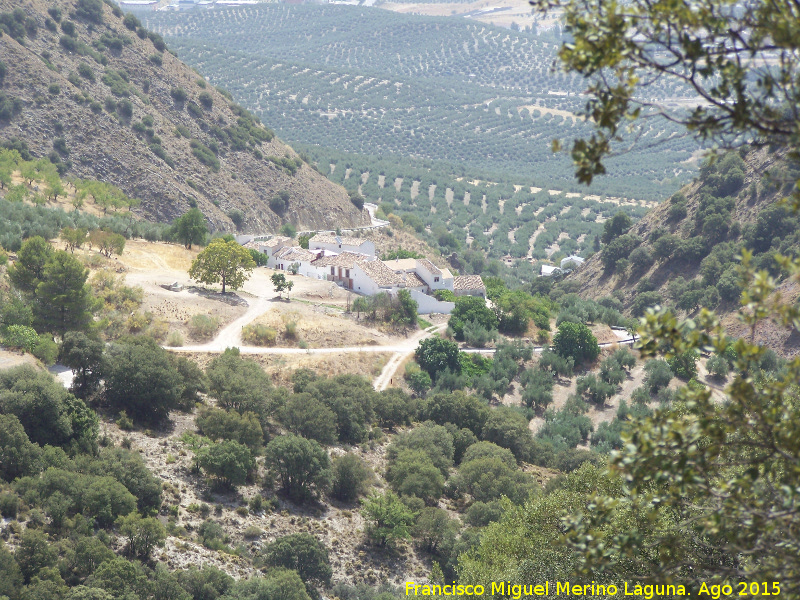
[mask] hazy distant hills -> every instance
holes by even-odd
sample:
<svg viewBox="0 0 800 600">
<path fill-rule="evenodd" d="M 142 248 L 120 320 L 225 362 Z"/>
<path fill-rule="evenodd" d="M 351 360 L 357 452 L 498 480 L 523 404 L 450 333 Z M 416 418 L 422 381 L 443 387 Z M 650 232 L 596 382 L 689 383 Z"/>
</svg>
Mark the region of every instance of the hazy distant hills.
<svg viewBox="0 0 800 600">
<path fill-rule="evenodd" d="M 287 220 L 302 228 L 359 225 L 369 218 L 350 203 L 346 191 L 313 170 L 271 132 L 169 52 L 160 37 L 145 30 L 137 20 L 103 3 L 96 14 L 76 10 L 77 3 L 69 0 L 0 0 L 0 8 L 9 33 L 0 37 L 0 57 L 6 68 L 0 83 L 0 141 L 20 140 L 37 158 L 55 153 L 68 177 L 95 178 L 116 185 L 129 195 L 142 199 L 141 213 L 154 220 L 168 221 L 196 204 L 218 230 L 235 228 L 227 214 L 237 210 L 244 214 L 244 229 L 252 231 L 276 230 Z M 288 192 L 288 209 L 283 202 L 276 213 L 268 204 L 280 191 Z"/>
</svg>

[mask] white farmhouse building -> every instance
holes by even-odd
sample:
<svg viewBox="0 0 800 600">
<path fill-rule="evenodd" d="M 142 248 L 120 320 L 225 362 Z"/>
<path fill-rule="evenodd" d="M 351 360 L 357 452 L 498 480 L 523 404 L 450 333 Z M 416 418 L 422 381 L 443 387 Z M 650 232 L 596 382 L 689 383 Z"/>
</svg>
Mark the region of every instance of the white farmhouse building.
<svg viewBox="0 0 800 600">
<path fill-rule="evenodd" d="M 454 278 L 451 272 L 447 269 L 440 269 L 433 264 L 429 259 L 418 259 L 416 262 L 416 273 L 428 286 L 430 290 L 434 290 L 444 289 L 454 291 Z"/>
<path fill-rule="evenodd" d="M 563 270 L 569 263 L 573 263 L 576 265 L 580 265 L 584 263 L 585 259 L 579 256 L 573 255 L 561 259 L 560 266 Z"/>
<path fill-rule="evenodd" d="M 556 266 L 542 264 L 541 269 L 540 276 L 544 277 L 548 277 L 561 272 L 560 268 Z"/>
<path fill-rule="evenodd" d="M 239 240 L 246 249 L 253 249 L 259 252 L 266 254 L 268 258 L 273 257 L 276 252 L 283 248 L 291 245 L 292 241 L 289 237 L 277 236 L 264 240 L 252 238 L 252 236 L 241 236 L 243 237 Z M 243 240 L 247 238 L 251 238 L 245 243 Z"/>
<path fill-rule="evenodd" d="M 341 253 L 348 252 L 362 254 L 372 258 L 376 258 L 376 251 L 375 244 L 368 240 L 350 237 L 345 237 L 327 233 L 318 233 L 309 240 L 309 250 L 324 250 Z"/>
<path fill-rule="evenodd" d="M 479 275 L 455 277 L 448 269 L 436 267 L 429 259 L 401 259 L 382 261 L 376 257 L 374 244 L 366 240 L 319 234 L 310 239 L 308 250 L 295 246 L 291 246 L 292 240 L 285 237 L 274 237 L 264 241 L 250 239 L 243 245 L 268 255 L 267 267 L 278 270 L 294 271 L 303 276 L 333 282 L 345 289 L 364 295 L 373 295 L 383 292 L 395 294 L 402 289 L 408 290 L 417 302 L 419 313 L 450 313 L 455 303 L 437 300 L 429 294 L 437 290 L 449 290 L 458 295 L 471 295 L 486 296 L 486 289 Z"/>
<path fill-rule="evenodd" d="M 278 250 L 268 259 L 267 266 L 274 269 L 281 270 L 292 270 L 294 264 L 297 266 L 297 273 L 306 277 L 319 278 L 318 270 L 312 266 L 312 262 L 318 258 L 320 253 L 316 253 L 297 247 L 284 246 Z"/>
</svg>

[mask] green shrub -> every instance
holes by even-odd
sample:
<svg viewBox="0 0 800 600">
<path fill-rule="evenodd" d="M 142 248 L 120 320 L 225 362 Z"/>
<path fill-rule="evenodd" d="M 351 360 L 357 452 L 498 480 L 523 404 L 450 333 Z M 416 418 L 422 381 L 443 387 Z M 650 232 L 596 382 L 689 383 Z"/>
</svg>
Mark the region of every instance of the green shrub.
<svg viewBox="0 0 800 600">
<path fill-rule="evenodd" d="M 190 143 L 193 155 L 203 164 L 209 167 L 215 172 L 219 171 L 220 165 L 219 160 L 210 148 L 201 142 L 193 138 Z"/>
<path fill-rule="evenodd" d="M 6 330 L 3 340 L 3 344 L 8 347 L 22 350 L 26 352 L 31 353 L 38 343 L 38 336 L 35 330 L 31 327 L 20 325 L 10 325 Z"/>
<path fill-rule="evenodd" d="M 33 355 L 46 365 L 54 365 L 58 358 L 59 348 L 52 336 L 45 334 L 40 334 L 32 351 Z"/>
<path fill-rule="evenodd" d="M 134 14 L 130 13 L 126 13 L 123 19 L 123 25 L 128 29 L 132 31 L 136 31 L 141 26 L 141 22 L 139 20 Z"/>
<path fill-rule="evenodd" d="M 173 331 L 169 333 L 166 344 L 171 347 L 180 347 L 184 345 L 184 340 L 183 336 L 179 331 Z"/>
<path fill-rule="evenodd" d="M 213 440 L 233 440 L 254 450 L 260 448 L 263 443 L 263 432 L 257 416 L 252 412 L 246 412 L 240 415 L 237 411 L 227 411 L 215 408 L 204 407 L 200 409 L 195 421 L 202 434 Z"/>
<path fill-rule="evenodd" d="M 728 376 L 729 368 L 728 361 L 721 355 L 716 354 L 707 360 L 706 367 L 709 373 L 717 379 L 724 379 Z"/>
<path fill-rule="evenodd" d="M 198 100 L 201 105 L 205 108 L 210 110 L 213 106 L 213 98 L 208 92 L 204 91 L 198 95 Z"/>
<path fill-rule="evenodd" d="M 6 492 L 1 494 L 0 495 L 0 516 L 10 519 L 16 519 L 19 510 L 20 502 L 18 495 L 12 492 Z"/>
<path fill-rule="evenodd" d="M 657 359 L 646 362 L 644 367 L 645 373 L 644 384 L 652 395 L 657 394 L 663 388 L 668 386 L 673 377 L 673 373 L 668 363 L 664 360 Z"/>
<path fill-rule="evenodd" d="M 220 320 L 216 317 L 200 314 L 198 314 L 191 317 L 188 322 L 189 331 L 193 338 L 198 339 L 209 339 L 217 332 L 221 325 Z"/>
<path fill-rule="evenodd" d="M 262 324 L 252 324 L 245 326 L 242 330 L 242 340 L 249 344 L 259 346 L 272 346 L 275 344 L 277 337 L 277 331 L 274 329 Z"/>
<path fill-rule="evenodd" d="M 484 502 L 476 501 L 466 511 L 464 515 L 464 520 L 466 524 L 475 527 L 484 527 L 493 522 L 499 521 L 504 513 L 501 502 L 496 501 Z"/>
<path fill-rule="evenodd" d="M 203 112 L 199 105 L 195 103 L 190 101 L 186 106 L 187 111 L 193 118 L 200 119 L 204 117 Z"/>
<path fill-rule="evenodd" d="M 351 502 L 366 492 L 368 484 L 373 478 L 372 471 L 363 459 L 352 453 L 334 459 L 332 463 L 332 481 L 331 494 L 334 498 L 346 502 Z"/>
<path fill-rule="evenodd" d="M 175 102 L 182 103 L 186 101 L 188 97 L 187 92 L 183 88 L 179 87 L 173 87 L 170 91 L 170 95 Z"/>
<path fill-rule="evenodd" d="M 103 4 L 102 0 L 78 0 L 74 14 L 78 18 L 90 21 L 96 24 L 103 24 Z"/>
<path fill-rule="evenodd" d="M 171 167 L 174 168 L 175 164 L 174 160 L 169 156 L 160 144 L 150 143 L 148 147 L 151 152 L 162 160 Z"/>
<path fill-rule="evenodd" d="M 698 356 L 696 352 L 685 352 L 670 358 L 667 362 L 670 369 L 675 376 L 685 381 L 688 381 L 697 376 L 697 367 L 696 363 Z"/>
</svg>

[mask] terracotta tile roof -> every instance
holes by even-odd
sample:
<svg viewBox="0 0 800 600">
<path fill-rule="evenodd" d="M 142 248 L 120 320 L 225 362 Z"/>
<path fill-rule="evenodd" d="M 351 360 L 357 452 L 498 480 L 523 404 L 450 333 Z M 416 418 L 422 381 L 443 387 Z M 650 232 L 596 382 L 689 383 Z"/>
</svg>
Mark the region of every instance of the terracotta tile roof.
<svg viewBox="0 0 800 600">
<path fill-rule="evenodd" d="M 266 244 L 263 242 L 258 242 L 254 240 L 252 240 L 243 245 L 243 248 L 249 249 L 253 249 L 261 252 L 261 248 Z"/>
<path fill-rule="evenodd" d="M 363 261 L 358 264 L 372 280 L 380 287 L 395 287 L 405 284 L 406 280 L 406 274 L 397 274 L 380 260 L 373 260 L 371 261 Z"/>
<path fill-rule="evenodd" d="M 338 244 L 354 246 L 360 246 L 369 240 L 350 237 L 337 236 L 333 234 L 327 234 L 317 233 L 308 241 L 329 244 Z"/>
<path fill-rule="evenodd" d="M 454 279 L 454 290 L 485 290 L 485 286 L 482 281 L 481 277 L 478 275 L 468 275 L 466 276 L 456 276 Z"/>
<path fill-rule="evenodd" d="M 416 267 L 416 259 L 410 258 L 405 259 L 395 259 L 383 261 L 388 267 L 395 271 L 413 271 Z"/>
<path fill-rule="evenodd" d="M 270 248 L 274 248 L 282 244 L 288 243 L 292 241 L 290 238 L 282 236 L 278 236 L 270 239 L 266 241 L 259 242 L 260 245 Z"/>
<path fill-rule="evenodd" d="M 300 262 L 300 261 L 309 262 L 316 259 L 317 255 L 305 249 L 298 247 L 287 247 L 281 249 L 276 253 L 275 257 L 282 260 Z"/>
<path fill-rule="evenodd" d="M 434 275 L 439 276 L 442 274 L 441 270 L 433 264 L 430 260 L 426 259 L 418 259 L 418 263 Z"/>
<path fill-rule="evenodd" d="M 405 273 L 405 283 L 407 288 L 426 287 L 427 285 L 415 272 Z"/>
<path fill-rule="evenodd" d="M 323 256 L 313 261 L 313 265 L 321 267 L 332 266 L 339 266 L 351 268 L 357 264 L 367 261 L 367 256 L 360 254 L 347 251 L 335 255 Z"/>
</svg>

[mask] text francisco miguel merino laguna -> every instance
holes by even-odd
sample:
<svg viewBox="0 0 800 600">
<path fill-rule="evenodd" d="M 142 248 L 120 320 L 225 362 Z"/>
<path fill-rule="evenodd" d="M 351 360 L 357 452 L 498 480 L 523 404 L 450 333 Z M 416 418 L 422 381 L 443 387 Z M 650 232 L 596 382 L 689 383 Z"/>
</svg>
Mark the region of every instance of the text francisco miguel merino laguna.
<svg viewBox="0 0 800 600">
<path fill-rule="evenodd" d="M 644 585 L 624 582 L 619 586 L 612 584 L 585 584 L 579 585 L 568 582 L 553 582 L 552 587 L 548 580 L 540 584 L 520 585 L 509 582 L 492 582 L 485 586 L 479 585 L 444 585 L 420 584 L 410 581 L 405 584 L 406 596 L 483 596 L 483 595 L 507 597 L 517 600 L 527 596 L 549 596 L 552 590 L 556 595 L 575 596 L 633 596 L 648 599 L 665 596 L 688 595 L 684 585 Z"/>
</svg>

